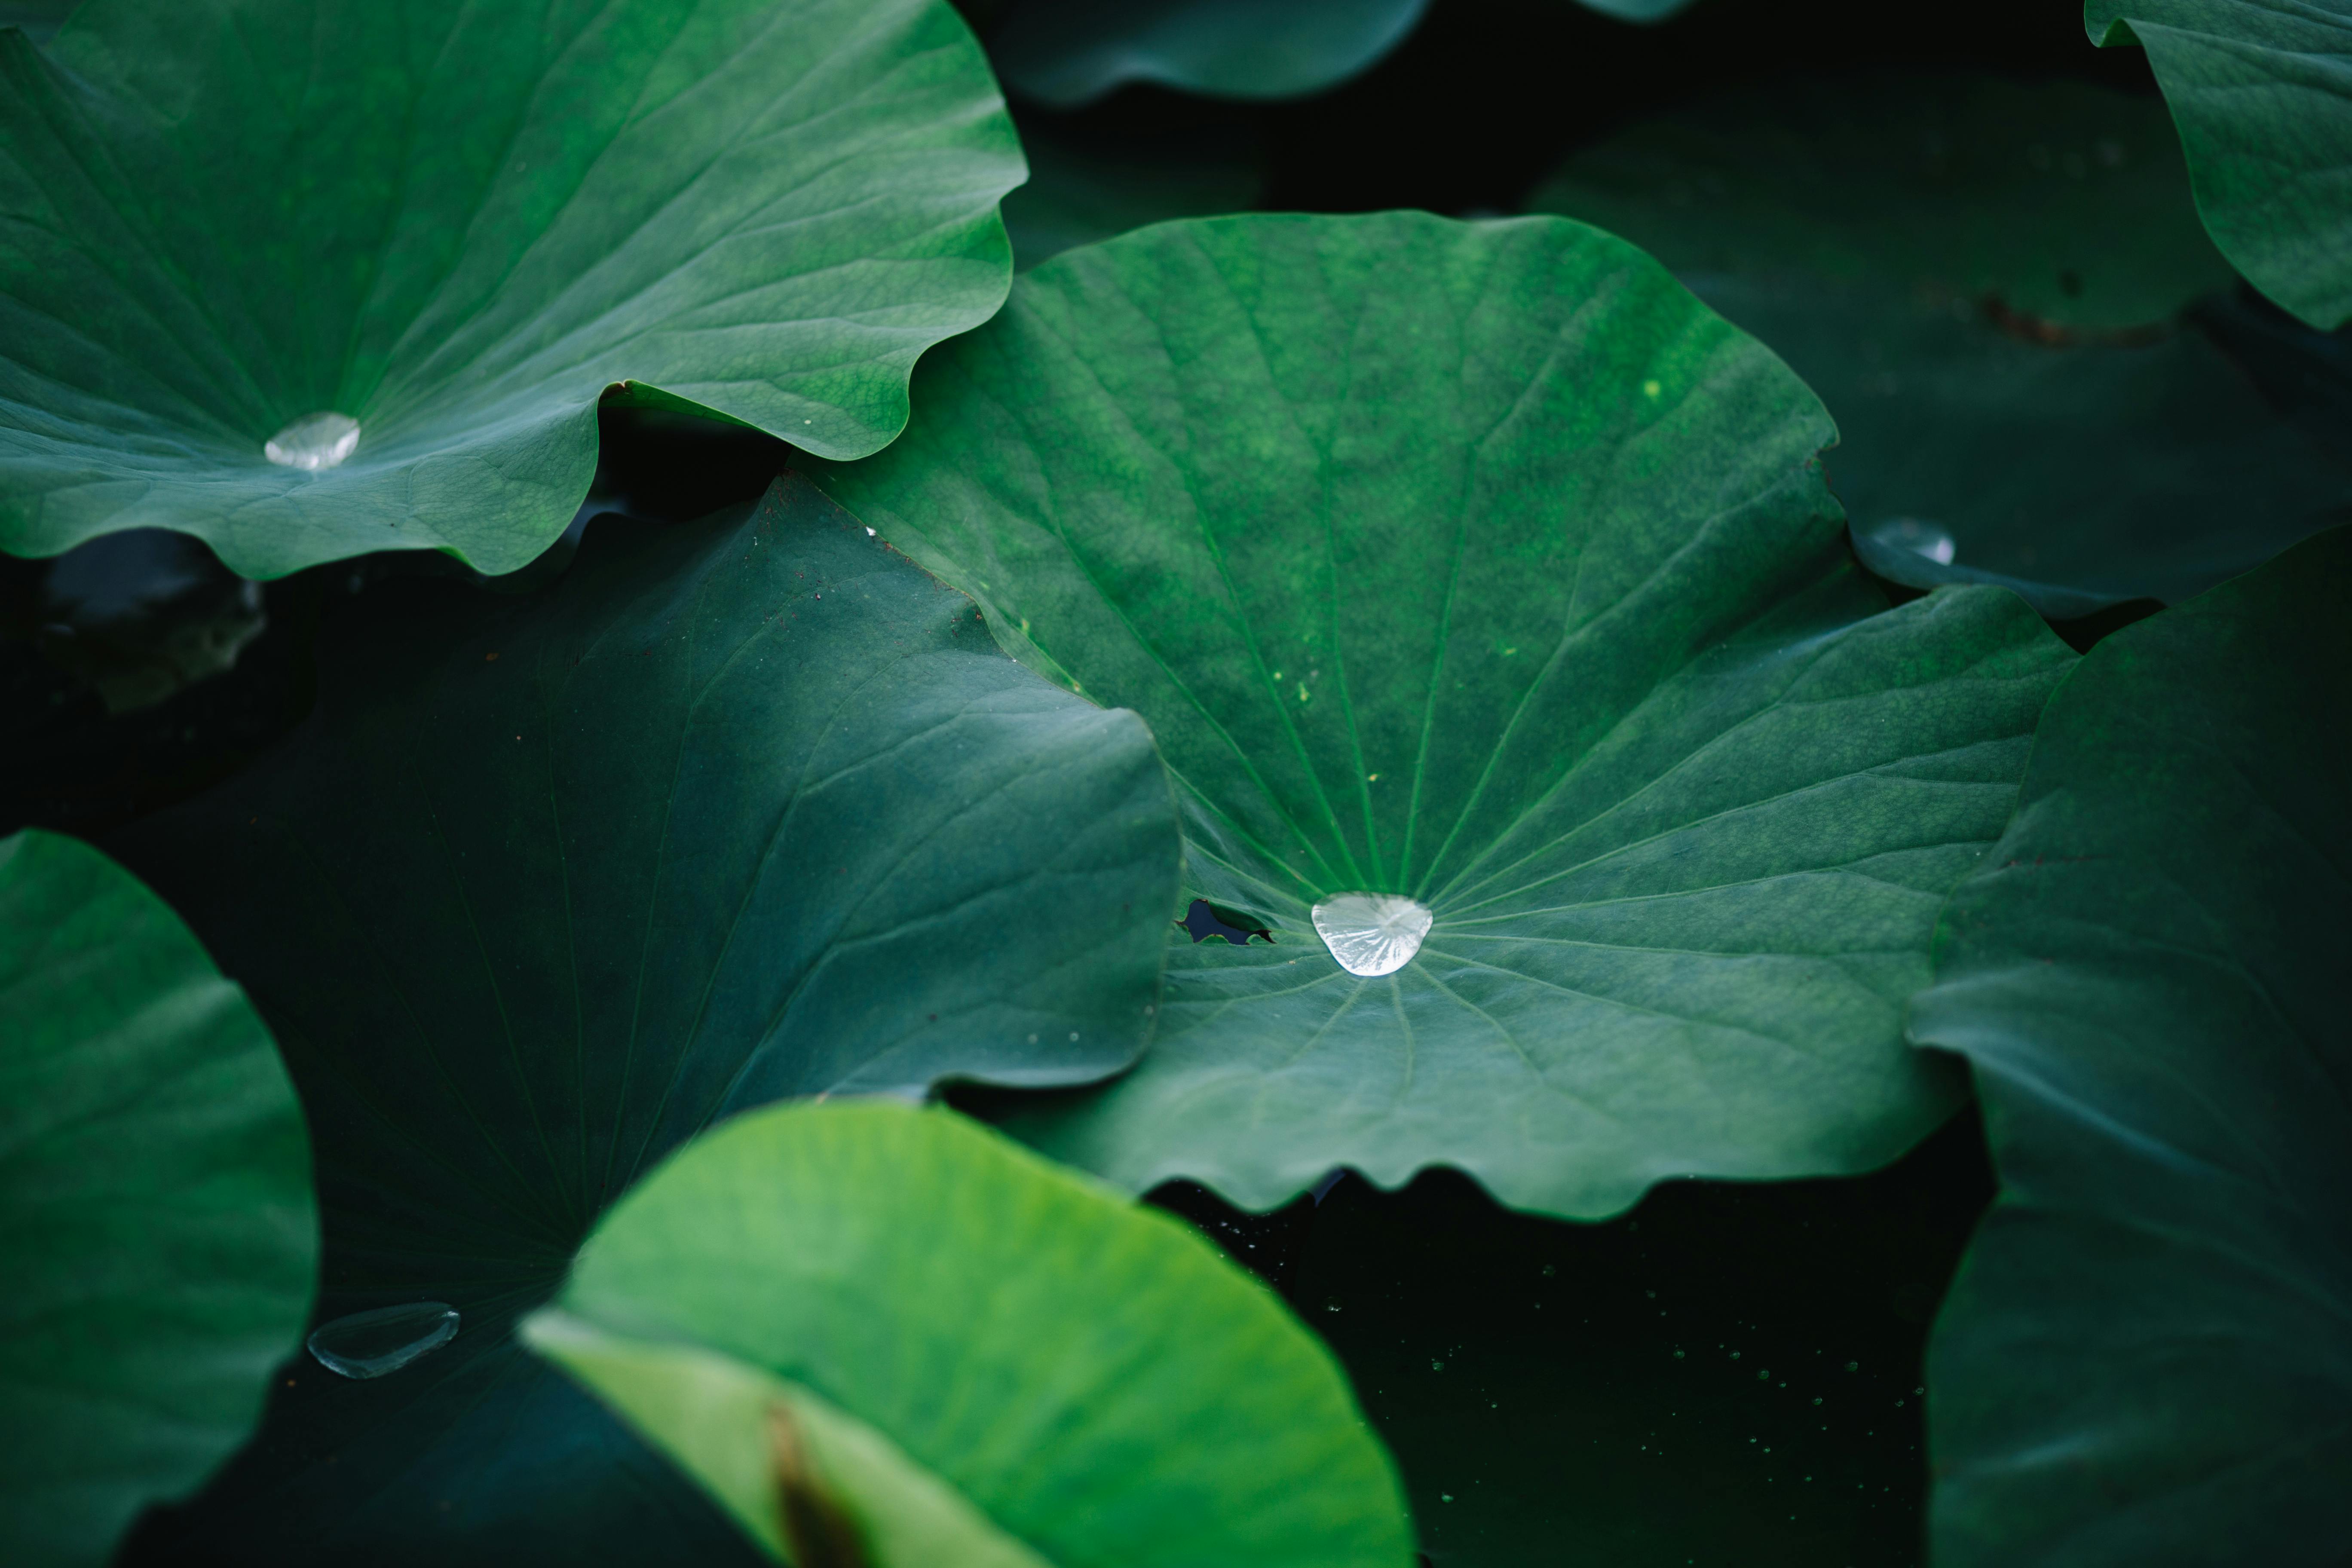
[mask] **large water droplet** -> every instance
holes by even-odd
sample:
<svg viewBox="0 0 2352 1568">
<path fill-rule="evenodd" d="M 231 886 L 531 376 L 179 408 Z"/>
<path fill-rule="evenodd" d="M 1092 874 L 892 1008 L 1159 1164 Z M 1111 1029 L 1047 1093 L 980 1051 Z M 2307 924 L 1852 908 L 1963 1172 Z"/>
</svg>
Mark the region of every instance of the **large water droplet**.
<svg viewBox="0 0 2352 1568">
<path fill-rule="evenodd" d="M 320 411 L 292 421 L 265 444 L 264 454 L 270 462 L 311 472 L 334 468 L 350 457 L 356 447 L 361 428 L 357 421 L 343 414 Z"/>
<path fill-rule="evenodd" d="M 1948 531 L 1938 525 L 1915 518 L 1898 517 L 1881 523 L 1870 531 L 1874 541 L 1893 547 L 1909 550 L 1939 564 L 1950 564 L 1957 556 L 1956 540 Z"/>
<path fill-rule="evenodd" d="M 327 1369 L 352 1379 L 370 1379 L 395 1372 L 450 1342 L 458 1331 L 460 1313 L 445 1302 L 428 1301 L 404 1304 L 352 1314 L 331 1321 L 312 1332 L 307 1342 L 311 1354 Z"/>
<path fill-rule="evenodd" d="M 1395 973 L 1413 958 L 1433 924 L 1433 913 L 1417 902 L 1402 895 L 1345 892 L 1318 903 L 1311 911 L 1314 926 L 1343 970 L 1360 976 L 1377 977 Z"/>
</svg>

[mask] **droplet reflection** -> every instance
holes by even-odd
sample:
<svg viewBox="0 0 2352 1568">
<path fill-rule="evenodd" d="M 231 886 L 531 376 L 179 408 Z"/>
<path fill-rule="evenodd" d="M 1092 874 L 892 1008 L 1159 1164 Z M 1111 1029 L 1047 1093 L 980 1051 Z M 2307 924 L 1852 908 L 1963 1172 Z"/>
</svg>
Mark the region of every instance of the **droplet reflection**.
<svg viewBox="0 0 2352 1568">
<path fill-rule="evenodd" d="M 1881 523 L 1870 531 L 1874 541 L 1892 547 L 1909 550 L 1939 564 L 1950 564 L 1957 557 L 1956 541 L 1948 531 L 1936 524 L 1914 518 L 1898 517 Z"/>
<path fill-rule="evenodd" d="M 352 1379 L 370 1379 L 395 1372 L 450 1342 L 459 1330 L 460 1313 L 446 1302 L 429 1301 L 404 1304 L 352 1314 L 331 1321 L 313 1331 L 307 1342 L 311 1355 L 329 1370 Z"/>
<path fill-rule="evenodd" d="M 271 463 L 315 472 L 337 467 L 351 456 L 355 448 L 362 430 L 358 422 L 346 415 L 329 411 L 314 413 L 295 420 L 265 443 L 264 455 Z"/>
<path fill-rule="evenodd" d="M 1433 921 L 1430 910 L 1402 895 L 1345 892 L 1318 903 L 1311 911 L 1314 926 L 1343 970 L 1365 977 L 1383 976 L 1400 970 L 1416 955 Z"/>
</svg>

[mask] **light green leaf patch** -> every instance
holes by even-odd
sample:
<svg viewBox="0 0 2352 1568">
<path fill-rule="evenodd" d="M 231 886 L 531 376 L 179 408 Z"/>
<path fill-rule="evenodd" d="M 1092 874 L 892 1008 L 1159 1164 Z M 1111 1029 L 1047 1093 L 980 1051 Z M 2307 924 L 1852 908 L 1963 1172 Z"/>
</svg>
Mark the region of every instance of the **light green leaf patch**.
<svg viewBox="0 0 2352 1568">
<path fill-rule="evenodd" d="M 272 1021 L 312 1122 L 325 1215 L 329 1315 L 424 1300 L 459 1310 L 456 1340 L 396 1373 L 358 1384 L 311 1368 L 277 1400 L 257 1451 L 157 1542 L 158 1552 L 255 1560 L 500 1562 L 516 1538 L 572 1563 L 729 1562 L 750 1549 L 667 1465 L 511 1341 L 510 1322 L 552 1292 L 599 1212 L 667 1151 L 720 1116 L 778 1099 L 850 1091 L 919 1096 L 942 1079 L 1068 1085 L 1118 1070 L 1142 1049 L 1156 996 L 1180 847 L 1170 788 L 1141 721 L 1058 692 L 1000 654 L 969 600 L 931 580 L 798 480 L 785 479 L 759 508 L 669 528 L 614 519 L 592 526 L 573 565 L 540 594 L 516 597 L 420 582 L 375 589 L 349 609 L 325 653 L 319 712 L 273 757 L 194 805 L 142 824 L 124 848 L 182 907 Z"/>
<path fill-rule="evenodd" d="M 2069 657 L 2015 597 L 1991 589 L 1940 594 L 1894 612 L 1852 566 L 1814 454 L 1833 437 L 1826 414 L 1790 372 L 1622 241 L 1556 219 L 1476 226 L 1392 214 L 1361 218 L 1249 217 L 1167 225 L 1057 258 L 1024 278 L 1000 320 L 924 364 L 920 415 L 890 453 L 820 477 L 862 520 L 982 599 L 1001 638 L 1035 667 L 1148 719 L 1182 792 L 1190 892 L 1271 926 L 1273 943 L 1174 942 L 1160 1034 L 1141 1068 L 1101 1091 L 1009 1113 L 1020 1136 L 1131 1188 L 1193 1176 L 1250 1207 L 1273 1205 L 1343 1163 L 1391 1184 L 1432 1163 L 1463 1166 L 1509 1204 L 1574 1216 L 1612 1213 L 1671 1173 L 1776 1176 L 1863 1168 L 1891 1158 L 1957 1103 L 1957 1079 L 1901 1046 L 1900 1006 L 1927 977 L 1927 943 L 1939 901 L 2007 819 L 2035 713 Z M 1312 928 L 1313 907 L 1343 893 L 1404 894 L 1435 916 L 1417 955 L 1378 978 L 1344 972 Z"/>
<path fill-rule="evenodd" d="M 191 1492 L 247 1439 L 259 1418 L 274 1366 L 295 1349 L 314 1289 L 320 1240 L 306 1137 L 292 1086 L 262 1021 L 166 904 L 103 855 L 76 840 L 31 830 L 0 841 L 0 1556 L 19 1568 L 103 1564 L 142 1507 Z"/>
<path fill-rule="evenodd" d="M 1938 936 L 1937 984 L 1914 1003 L 1913 1038 L 1968 1058 L 2002 1187 L 1937 1321 L 1929 1362 L 1934 1555 L 1948 1565 L 2163 1565 L 2247 1561 L 2317 1568 L 2352 1554 L 2352 1272 L 2344 1242 L 2352 1220 L 2352 1040 L 2341 1002 L 2346 953 L 2352 942 L 2352 820 L 2344 810 L 2352 710 L 2352 641 L 2341 609 L 2352 589 L 2352 535 L 2340 530 L 2099 645 L 2051 702 L 2015 820 L 1997 848 L 1955 893 Z"/>
<path fill-rule="evenodd" d="M 333 0 L 86 0 L 47 50 L 0 37 L 0 549 L 47 556 L 99 533 L 151 525 L 199 534 L 237 572 L 265 577 L 370 550 L 433 547 L 495 574 L 526 563 L 568 523 L 592 481 L 597 399 L 614 384 L 768 430 L 809 450 L 848 458 L 879 448 L 905 422 L 907 374 L 922 350 L 993 312 L 1010 271 L 996 200 L 1023 176 L 1015 137 L 979 49 L 942 0 L 562 0 L 544 7 Z M 319 414 L 341 420 L 306 443 L 287 433 Z"/>
<path fill-rule="evenodd" d="M 1344 1568 L 1410 1563 L 1412 1540 L 1398 1480 L 1328 1352 L 1261 1289 L 1179 1222 L 1125 1203 L 949 1112 L 869 1102 L 754 1111 L 698 1140 L 625 1199 L 592 1237 L 558 1304 L 530 1320 L 525 1334 L 675 1456 L 772 1555 L 793 1561 L 792 1515 L 836 1510 L 875 1568 L 947 1563 L 1010 1568 L 1220 1563 Z"/>
<path fill-rule="evenodd" d="M 2330 331 L 2352 316 L 2352 8 L 2342 0 L 2086 0 L 2084 22 L 2094 43 L 2142 45 L 2177 123 L 2200 211 L 2217 246 L 2258 289 L 2311 325 Z"/>
</svg>

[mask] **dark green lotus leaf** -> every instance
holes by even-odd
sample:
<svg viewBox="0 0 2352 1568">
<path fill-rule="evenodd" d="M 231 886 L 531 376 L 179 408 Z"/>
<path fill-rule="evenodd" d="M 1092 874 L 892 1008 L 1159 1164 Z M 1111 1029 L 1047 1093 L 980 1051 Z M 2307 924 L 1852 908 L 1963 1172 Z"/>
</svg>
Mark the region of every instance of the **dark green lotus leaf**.
<svg viewBox="0 0 2352 1568">
<path fill-rule="evenodd" d="M 807 1451 L 799 1484 L 839 1503 L 866 1539 L 872 1568 L 1407 1568 L 1412 1531 L 1395 1474 L 1328 1353 L 1266 1292 L 1181 1221 L 1130 1205 L 949 1111 L 869 1102 L 772 1108 L 737 1119 L 688 1146 L 618 1205 L 589 1240 L 558 1303 L 531 1319 L 527 1336 L 672 1452 L 773 1555 L 785 1556 L 772 1423 L 794 1427 Z"/>
<path fill-rule="evenodd" d="M 0 1276 L 7 1284 L 0 1321 L 0 1555 L 16 1568 L 102 1564 L 142 1507 L 192 1491 L 247 1438 L 260 1416 L 274 1366 L 296 1346 L 313 1294 L 320 1244 L 306 1135 L 292 1086 L 261 1019 L 164 902 L 99 852 L 74 839 L 26 831 L 0 841 Z"/>
<path fill-rule="evenodd" d="M 2352 514 L 2352 475 L 2266 398 L 2200 330 L 2186 329 L 2143 342 L 2047 345 L 2021 340 L 1973 310 L 1955 311 L 1875 289 L 1782 279 L 1703 274 L 1686 279 L 1706 301 L 1780 353 L 1836 415 L 1842 441 L 1823 460 L 1864 563 L 1881 575 L 1916 587 L 1985 581 L 2014 589 L 2049 616 L 2070 617 L 2130 598 L 2186 599 Z"/>
<path fill-rule="evenodd" d="M 1614 1212 L 1665 1174 L 1789 1175 L 1879 1164 L 1948 1113 L 1960 1086 L 1901 1044 L 1900 1006 L 1927 978 L 1927 942 L 1943 896 L 2007 820 L 2035 713 L 2069 656 L 2013 596 L 1987 589 L 1939 595 L 1894 612 L 1853 567 L 1814 455 L 1833 435 L 1821 405 L 1783 365 L 1621 240 L 1553 218 L 1475 226 L 1400 213 L 1356 218 L 1243 217 L 1167 225 L 1057 258 L 1023 278 L 996 323 L 924 362 L 919 416 L 890 452 L 820 476 L 867 523 L 978 596 L 1019 657 L 1150 721 L 1187 808 L 1188 892 L 1268 926 L 1272 943 L 1175 941 L 1161 1031 L 1142 1067 L 1108 1089 L 1012 1123 L 1044 1149 L 1138 1189 L 1183 1175 L 1263 1207 L 1349 1163 L 1390 1184 L 1433 1162 L 1462 1165 L 1510 1204 L 1579 1216 Z M 1344 892 L 1410 895 L 1435 915 L 1418 956 L 1379 978 L 1342 970 L 1310 924 L 1310 907 Z"/>
<path fill-rule="evenodd" d="M 1031 171 L 1029 182 L 1005 198 L 1002 210 L 1018 268 L 1025 270 L 1063 251 L 1162 221 L 1248 210 L 1259 203 L 1265 181 L 1253 154 L 1240 148 L 1201 144 L 1206 138 L 1190 138 L 1177 145 L 1108 145 L 1074 134 L 1024 126 L 1024 142 Z"/>
<path fill-rule="evenodd" d="M 37 43 L 47 41 L 79 0 L 0 0 L 0 27 L 14 26 L 22 29 Z"/>
<path fill-rule="evenodd" d="M 1643 24 L 1654 23 L 1668 19 L 1688 6 L 1693 0 L 1580 0 L 1587 7 L 1622 21 Z"/>
<path fill-rule="evenodd" d="M 1404 37 L 1418 22 L 1428 0 L 1014 0 L 989 30 L 990 53 L 1005 82 L 1024 96 L 1058 108 L 1083 104 L 1129 82 L 1151 82 L 1197 92 L 1240 99 L 1284 98 L 1321 90 L 1367 68 Z"/>
<path fill-rule="evenodd" d="M 385 548 L 441 548 L 491 574 L 522 566 L 569 522 L 592 480 L 599 395 L 624 382 L 845 458 L 881 447 L 904 424 L 908 372 L 926 346 L 986 319 L 1001 302 L 1010 267 L 996 200 L 1022 177 L 1019 149 L 981 53 L 943 0 L 557 0 L 543 5 L 475 5 L 464 0 L 86 0 L 46 52 L 0 35 L 0 549 L 45 556 L 110 530 L 153 525 L 194 532 L 249 577 Z M 299 440 L 287 433 L 319 413 L 357 422 L 355 446 L 341 425 Z"/>
<path fill-rule="evenodd" d="M 1938 1320 L 1929 1360 L 1934 1556 L 1950 1568 L 2262 1563 L 2315 1568 L 2352 1557 L 2352 1042 L 2341 998 L 2352 926 L 2352 818 L 2345 805 L 2352 753 L 2352 534 L 2336 530 L 2240 579 L 2103 641 L 2051 702 L 2010 832 L 1955 894 L 1937 940 L 1937 984 L 1915 1002 L 1913 1037 L 1969 1058 L 2002 1186 Z"/>
<path fill-rule="evenodd" d="M 2262 291 L 2314 326 L 2330 330 L 2352 317 L 2352 7 L 2343 0 L 2085 0 L 2084 21 L 2092 40 L 2102 45 L 2140 44 L 2172 110 L 2204 222 L 2222 252 Z"/>
<path fill-rule="evenodd" d="M 790 477 L 757 508 L 671 529 L 614 519 L 592 528 L 573 565 L 541 594 L 518 598 L 416 582 L 370 591 L 326 653 L 319 712 L 278 754 L 199 802 L 140 826 L 125 846 L 253 993 L 284 1047 L 312 1125 L 326 1225 L 326 1313 L 442 1300 L 464 1315 L 456 1342 L 398 1373 L 362 1384 L 308 1368 L 278 1394 L 255 1452 L 156 1543 L 159 1562 L 201 1552 L 247 1561 L 511 1561 L 514 1552 L 592 1563 L 729 1562 L 749 1548 L 667 1466 L 509 1337 L 511 1320 L 551 1291 L 597 1214 L 651 1162 L 719 1116 L 778 1098 L 850 1090 L 919 1094 L 942 1078 L 1068 1084 L 1117 1069 L 1143 1046 L 1179 856 L 1170 789 L 1142 722 L 1058 692 L 1001 655 L 968 600 L 934 582 Z"/>
<path fill-rule="evenodd" d="M 1680 274 L 1722 273 L 1869 283 L 1931 303 L 1997 300 L 2003 309 L 2038 322 L 2092 331 L 2138 327 L 2168 318 L 2199 295 L 2231 282 L 2231 269 L 2200 230 L 2174 135 L 2159 103 L 2078 82 L 2020 83 L 1989 77 L 1895 73 L 1780 84 L 1730 94 L 1639 124 L 1575 155 L 1528 199 L 1528 209 L 1573 216 L 1633 240 Z"/>
<path fill-rule="evenodd" d="M 1842 439 L 1824 462 L 1864 563 L 1880 574 L 1916 587 L 1978 581 L 2013 588 L 2052 616 L 2076 616 L 2123 599 L 2189 597 L 2344 517 L 2352 479 L 2197 331 L 2165 324 L 2193 295 L 2228 280 L 2228 268 L 2201 233 L 2161 106 L 2080 84 L 2020 85 L 1975 77 L 1894 78 L 1731 97 L 1643 125 L 1576 157 L 1537 195 L 1536 205 L 1596 222 L 1654 249 L 1715 308 L 1779 352 L 1831 407 Z"/>
</svg>

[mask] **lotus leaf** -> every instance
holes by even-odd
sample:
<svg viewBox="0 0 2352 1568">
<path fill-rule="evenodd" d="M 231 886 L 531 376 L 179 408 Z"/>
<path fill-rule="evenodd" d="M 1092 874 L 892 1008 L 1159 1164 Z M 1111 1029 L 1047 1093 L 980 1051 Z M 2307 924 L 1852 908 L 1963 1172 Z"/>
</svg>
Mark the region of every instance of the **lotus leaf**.
<svg viewBox="0 0 2352 1568">
<path fill-rule="evenodd" d="M 1065 108 L 1092 100 L 1129 82 L 1152 82 L 1198 92 L 1244 99 L 1279 98 L 1321 90 L 1367 68 L 1404 37 L 1420 20 L 1425 0 L 1017 0 L 990 31 L 991 54 L 1007 83 L 1024 96 Z"/>
<path fill-rule="evenodd" d="M 2352 940 L 2352 820 L 2343 808 L 2352 722 L 2351 535 L 2340 529 L 2298 546 L 2267 567 L 2106 638 L 2059 689 L 2042 725 L 2017 816 L 1997 848 L 1955 893 L 1937 941 L 1937 984 L 1913 1005 L 1916 1042 L 1964 1055 L 1973 1071 L 2001 1185 L 1937 1324 L 1929 1359 L 1933 1554 L 1948 1568 L 2341 1563 L 2352 1552 L 2352 1268 L 2345 1247 L 2352 1194 L 2352 1041 L 2341 1004 L 2345 953 Z"/>
<path fill-rule="evenodd" d="M 1783 355 L 1837 416 L 1843 440 L 1824 461 L 1866 564 L 1913 587 L 1985 581 L 2013 588 L 2053 616 L 2077 616 L 2125 598 L 2188 598 L 2345 516 L 2352 479 L 2198 331 L 2168 324 L 2197 295 L 2229 282 L 2229 269 L 2200 231 L 2174 141 L 2158 104 L 2082 84 L 2021 85 L 1982 77 L 1896 76 L 1737 94 L 1643 124 L 1571 158 L 1532 204 L 1603 225 L 1653 249 L 1712 305 Z"/>
<path fill-rule="evenodd" d="M 819 482 L 885 536 L 975 595 L 1019 658 L 1151 723 L 1187 813 L 1187 892 L 1270 929 L 1271 942 L 1173 940 L 1161 1031 L 1141 1068 L 1104 1089 L 1011 1113 L 1021 1137 L 1133 1189 L 1192 1176 L 1251 1208 L 1273 1205 L 1344 1164 L 1391 1184 L 1433 1163 L 1459 1164 L 1511 1205 L 1583 1217 L 1618 1211 L 1666 1174 L 1779 1176 L 1863 1169 L 1889 1160 L 1951 1111 L 1960 1083 L 1901 1042 L 1902 1003 L 1927 980 L 1927 942 L 1941 899 L 2006 822 L 2039 706 L 2072 657 L 2006 592 L 1947 591 L 1894 611 L 1853 567 L 1815 455 L 1834 435 L 1822 406 L 1786 368 L 1624 242 L 1556 218 L 1472 225 L 1397 213 L 1356 218 L 1252 216 L 1169 224 L 1055 258 L 1022 278 L 996 322 L 926 360 L 908 436 L 872 461 L 822 467 Z M 1377 979 L 1343 971 L 1315 931 L 1315 906 L 1346 892 L 1410 897 L 1435 917 L 1417 954 Z"/>
<path fill-rule="evenodd" d="M 598 1213 L 667 1151 L 728 1112 L 780 1098 L 853 1090 L 919 1095 L 943 1078 L 1069 1084 L 1116 1070 L 1141 1049 L 1156 994 L 1179 847 L 1170 789 L 1142 723 L 1056 691 L 1000 654 L 971 607 L 790 478 L 755 509 L 669 528 L 611 519 L 592 526 L 572 568 L 534 596 L 411 581 L 369 590 L 327 646 L 319 712 L 280 751 L 194 805 L 142 823 L 123 843 L 252 992 L 282 1043 L 313 1129 L 325 1221 L 328 1315 L 431 1300 L 462 1313 L 456 1341 L 395 1374 L 357 1384 L 311 1367 L 278 1392 L 256 1452 L 153 1542 L 158 1559 L 508 1562 L 518 1550 L 582 1563 L 727 1563 L 750 1549 L 694 1489 L 564 1379 L 515 1346 L 509 1324 L 552 1291 Z"/>
<path fill-rule="evenodd" d="M 2313 326 L 2332 330 L 2352 316 L 2352 6 L 2344 0 L 2085 0 L 2084 25 L 2095 44 L 2142 46 L 2176 120 L 2201 216 L 2221 252 L 2264 293 Z"/>
<path fill-rule="evenodd" d="M 2076 332 L 2113 331 L 2163 321 L 2201 294 L 2231 282 L 2231 269 L 2200 230 L 2176 141 L 2159 104 L 2082 82 L 2021 83 L 1987 76 L 1900 72 L 1811 79 L 1725 94 L 1633 126 L 1574 155 L 1528 198 L 1528 210 L 1565 214 L 1639 243 L 1679 274 L 1717 274 L 1871 284 L 1937 305 L 1996 298 L 2006 310 Z"/>
<path fill-rule="evenodd" d="M 462 0 L 85 0 L 46 51 L 0 33 L 0 549 L 47 556 L 101 532 L 148 525 L 192 531 L 248 577 L 384 548 L 440 548 L 490 574 L 522 566 L 570 522 L 596 466 L 596 405 L 609 385 L 761 427 L 809 450 L 846 458 L 879 448 L 904 424 L 908 372 L 925 347 L 992 314 L 1010 273 L 996 201 L 1023 176 L 1014 134 L 978 48 L 943 0 L 560 0 L 549 5 L 476 5 Z"/>
<path fill-rule="evenodd" d="M 1990 582 L 2017 591 L 2048 616 L 2075 617 L 2125 599 L 2185 600 L 2352 514 L 2352 474 L 2271 403 L 2200 329 L 2189 328 L 2145 342 L 2046 345 L 2023 341 L 1983 321 L 1867 288 L 1717 275 L 1686 279 L 1705 300 L 1780 353 L 1837 415 L 1842 442 L 1823 458 L 1863 561 L 1880 575 L 1925 590 L 1946 583 Z"/>
<path fill-rule="evenodd" d="M 777 1557 L 790 1556 L 777 1506 L 781 1470 L 847 1512 L 874 1567 L 1133 1568 L 1213 1563 L 1284 1568 L 1406 1568 L 1412 1540 L 1399 1483 L 1329 1354 L 1267 1294 L 1180 1222 L 1127 1203 L 948 1111 L 870 1102 L 773 1108 L 742 1116 L 687 1148 L 617 1205 L 588 1242 L 558 1304 L 530 1320 L 525 1333 L 668 1449 Z M 809 1458 L 775 1453 L 780 1423 Z"/>
<path fill-rule="evenodd" d="M 247 1439 L 260 1417 L 274 1366 L 295 1348 L 314 1290 L 319 1245 L 306 1134 L 292 1085 L 259 1016 L 164 902 L 100 853 L 77 840 L 31 830 L 0 841 L 0 1276 L 7 1280 L 0 1332 L 0 1556 L 17 1568 L 102 1564 L 142 1506 L 191 1492 Z"/>
</svg>

